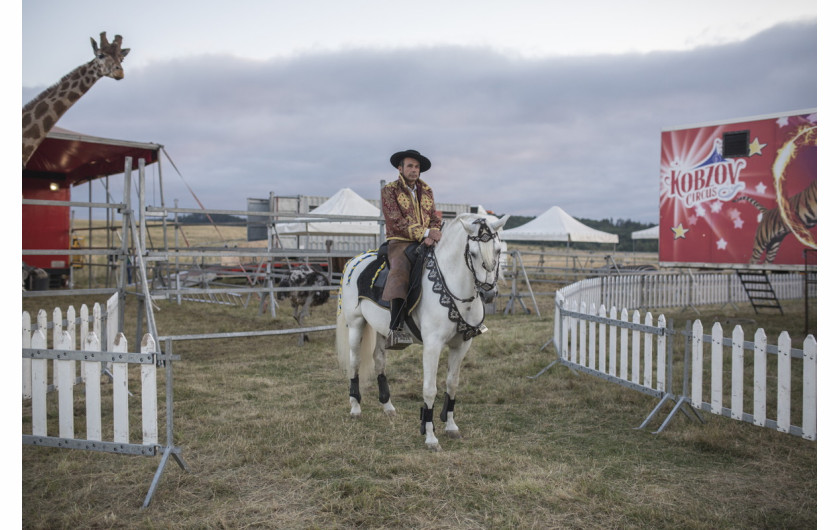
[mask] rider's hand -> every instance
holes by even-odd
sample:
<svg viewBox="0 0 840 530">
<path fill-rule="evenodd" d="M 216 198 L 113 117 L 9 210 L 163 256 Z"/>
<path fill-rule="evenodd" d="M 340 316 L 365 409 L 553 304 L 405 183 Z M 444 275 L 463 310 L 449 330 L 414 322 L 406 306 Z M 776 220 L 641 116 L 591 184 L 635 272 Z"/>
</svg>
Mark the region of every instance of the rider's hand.
<svg viewBox="0 0 840 530">
<path fill-rule="evenodd" d="M 423 244 L 430 247 L 435 245 L 441 238 L 441 234 L 440 230 L 433 229 L 429 231 L 428 236 L 423 240 Z"/>
</svg>

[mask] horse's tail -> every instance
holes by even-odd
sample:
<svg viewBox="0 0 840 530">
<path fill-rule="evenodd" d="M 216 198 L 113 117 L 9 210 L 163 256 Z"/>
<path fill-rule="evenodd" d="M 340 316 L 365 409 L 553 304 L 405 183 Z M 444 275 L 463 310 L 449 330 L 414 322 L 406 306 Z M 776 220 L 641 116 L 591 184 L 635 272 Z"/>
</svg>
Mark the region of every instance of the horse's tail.
<svg viewBox="0 0 840 530">
<path fill-rule="evenodd" d="M 360 377 L 360 382 L 364 383 L 373 380 L 374 369 L 373 354 L 376 342 L 376 331 L 365 321 L 361 333 L 361 339 L 358 354 L 360 361 L 358 372 Z M 350 327 L 345 317 L 346 313 L 346 309 L 338 313 L 336 321 L 336 350 L 339 366 L 342 372 L 349 379 L 354 377 L 350 364 Z"/>
</svg>

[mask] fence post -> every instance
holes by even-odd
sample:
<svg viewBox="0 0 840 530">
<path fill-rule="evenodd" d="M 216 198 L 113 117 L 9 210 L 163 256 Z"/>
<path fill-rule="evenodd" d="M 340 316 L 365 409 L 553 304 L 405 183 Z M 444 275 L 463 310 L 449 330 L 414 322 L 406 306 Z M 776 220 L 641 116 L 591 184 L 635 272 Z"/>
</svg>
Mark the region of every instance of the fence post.
<svg viewBox="0 0 840 530">
<path fill-rule="evenodd" d="M 743 395 L 744 361 L 744 337 L 743 330 L 739 324 L 733 329 L 732 340 L 732 376 L 731 401 L 732 417 L 738 420 L 743 420 Z"/>
<path fill-rule="evenodd" d="M 617 363 L 617 330 L 615 325 L 610 325 L 610 335 L 609 374 L 616 377 L 617 369 L 616 367 Z M 610 310 L 610 320 L 617 320 L 617 311 L 615 306 L 612 306 Z"/>
<path fill-rule="evenodd" d="M 816 438 L 817 383 L 817 351 L 816 340 L 812 335 L 808 335 L 803 345 L 803 378 L 805 383 L 803 390 L 803 418 L 802 423 L 803 437 L 810 440 L 815 440 Z"/>
<path fill-rule="evenodd" d="M 97 441 L 102 441 L 101 414 L 101 383 L 100 381 L 101 363 L 96 361 L 82 361 L 82 371 L 86 380 L 85 388 L 86 422 L 87 427 L 86 436 L 88 440 Z M 101 351 L 101 343 L 97 334 L 92 331 L 85 336 L 83 350 L 88 351 L 97 352 Z"/>
<path fill-rule="evenodd" d="M 693 407 L 699 409 L 702 405 L 703 360 L 703 327 L 701 321 L 696 319 L 692 327 L 691 336 L 692 368 L 691 369 L 692 379 L 691 398 Z"/>
<path fill-rule="evenodd" d="M 720 322 L 715 322 L 712 329 L 711 360 L 711 409 L 712 413 L 720 415 L 722 410 L 723 402 L 722 398 L 723 386 L 723 331 Z"/>
<path fill-rule="evenodd" d="M 652 364 L 653 360 L 652 349 L 652 337 L 650 333 L 645 333 L 644 338 L 644 372 L 643 385 L 652 389 Z M 653 326 L 653 320 L 650 312 L 646 312 L 645 321 L 645 326 Z"/>
<path fill-rule="evenodd" d="M 620 341 L 621 345 L 620 350 L 620 375 L 621 379 L 628 380 L 628 331 L 627 327 L 622 327 L 620 333 L 621 338 Z M 621 314 L 621 320 L 628 323 L 628 313 L 626 308 L 623 308 Z"/>
<path fill-rule="evenodd" d="M 640 380 L 640 371 L 641 341 L 640 332 L 635 328 L 632 332 L 632 381 L 638 384 Z M 640 324 L 640 314 L 638 310 L 634 310 L 632 322 L 635 324 Z"/>
<path fill-rule="evenodd" d="M 778 352 L 777 359 L 778 365 L 777 406 L 777 429 L 782 432 L 789 433 L 790 429 L 791 385 L 791 340 L 787 331 L 783 331 L 780 335 L 778 341 Z"/>
<path fill-rule="evenodd" d="M 31 399 L 32 395 L 32 359 L 22 358 L 22 399 Z M 22 348 L 30 348 L 32 339 L 31 322 L 31 318 L 29 313 L 25 311 L 22 314 Z"/>
<path fill-rule="evenodd" d="M 765 425 L 766 415 L 766 353 L 767 342 L 766 335 L 763 329 L 759 328 L 755 333 L 754 344 L 754 403 L 753 410 L 754 424 L 762 427 Z"/>
</svg>

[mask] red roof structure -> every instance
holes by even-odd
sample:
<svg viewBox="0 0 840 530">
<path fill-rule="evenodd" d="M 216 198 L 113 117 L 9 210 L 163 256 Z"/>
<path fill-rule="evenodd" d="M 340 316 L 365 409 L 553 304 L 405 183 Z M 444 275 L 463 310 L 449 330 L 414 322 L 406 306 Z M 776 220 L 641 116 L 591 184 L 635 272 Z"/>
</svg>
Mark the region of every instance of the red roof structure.
<svg viewBox="0 0 840 530">
<path fill-rule="evenodd" d="M 132 157 L 132 170 L 137 170 L 141 158 L 147 165 L 158 162 L 162 146 L 155 143 L 144 143 L 96 137 L 60 128 L 54 126 L 22 170 L 22 199 L 71 201 L 70 187 L 108 176 L 125 173 L 125 157 Z M 70 207 L 63 205 L 41 205 L 23 204 L 22 209 L 22 246 L 23 250 L 48 249 L 62 250 L 70 248 Z M 67 276 L 70 264 L 69 254 L 52 254 L 48 255 L 24 255 L 23 259 L 28 265 L 44 269 L 51 275 L 51 285 L 57 285 Z"/>
<path fill-rule="evenodd" d="M 139 159 L 144 159 L 146 165 L 157 162 L 161 145 L 154 143 L 144 143 L 97 137 L 60 128 L 54 127 L 31 157 L 23 171 L 23 178 L 46 178 L 54 180 L 63 180 L 69 187 L 97 178 L 125 172 L 125 157 L 130 156 L 133 160 L 133 169 L 137 169 Z"/>
</svg>

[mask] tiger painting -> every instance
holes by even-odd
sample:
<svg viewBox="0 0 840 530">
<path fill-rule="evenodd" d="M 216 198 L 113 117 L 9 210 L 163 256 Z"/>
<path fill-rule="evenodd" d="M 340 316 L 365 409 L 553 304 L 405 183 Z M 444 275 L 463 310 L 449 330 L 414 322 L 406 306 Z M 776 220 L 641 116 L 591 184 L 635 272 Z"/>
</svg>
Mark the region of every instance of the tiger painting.
<svg viewBox="0 0 840 530">
<path fill-rule="evenodd" d="M 766 252 L 765 263 L 772 263 L 784 238 L 789 234 L 790 230 L 782 219 L 778 207 L 768 209 L 749 196 L 740 196 L 732 201 L 747 201 L 761 211 L 762 217 L 757 228 L 750 260 L 751 265 L 761 263 L 761 256 Z M 790 207 L 793 214 L 799 218 L 805 228 L 811 228 L 817 225 L 817 181 L 813 180 L 803 191 L 790 198 Z"/>
</svg>

